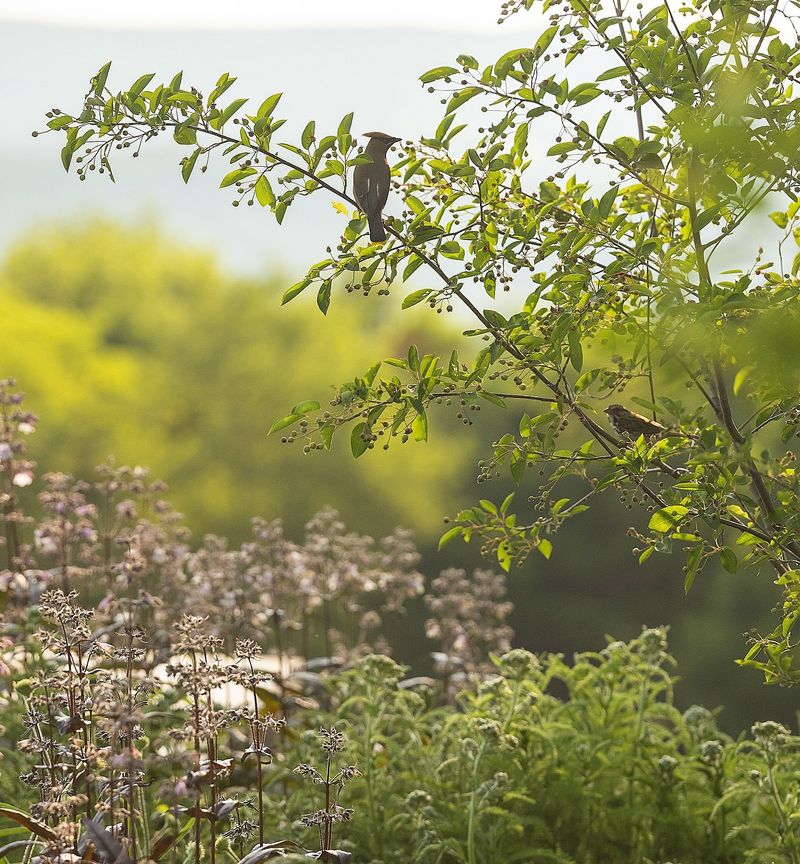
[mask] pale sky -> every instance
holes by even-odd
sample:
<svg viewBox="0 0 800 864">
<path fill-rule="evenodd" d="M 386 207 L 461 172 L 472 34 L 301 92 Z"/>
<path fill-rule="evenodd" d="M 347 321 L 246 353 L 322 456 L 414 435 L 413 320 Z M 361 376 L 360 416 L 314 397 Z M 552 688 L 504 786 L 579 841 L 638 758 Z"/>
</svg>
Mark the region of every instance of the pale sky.
<svg viewBox="0 0 800 864">
<path fill-rule="evenodd" d="M 496 30 L 500 0 L 234 0 L 225 4 L 215 0 L 141 0 L 125 3 L 114 0 L 76 0 L 68 3 L 63 0 L 0 0 L 0 20 L 7 20 L 102 28 L 146 28 L 221 29 L 384 28 L 399 27 L 484 32 Z M 503 28 L 516 29 L 530 28 L 530 15 L 514 16 Z"/>
</svg>

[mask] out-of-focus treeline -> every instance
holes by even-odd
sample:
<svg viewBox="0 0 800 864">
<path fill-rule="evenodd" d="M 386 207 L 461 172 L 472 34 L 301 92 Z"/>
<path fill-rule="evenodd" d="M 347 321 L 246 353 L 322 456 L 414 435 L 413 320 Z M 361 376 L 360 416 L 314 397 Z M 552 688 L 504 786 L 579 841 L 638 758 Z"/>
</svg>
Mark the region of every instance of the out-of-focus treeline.
<svg viewBox="0 0 800 864">
<path fill-rule="evenodd" d="M 447 566 L 481 567 L 478 548 L 454 544 L 436 553 L 443 517 L 483 496 L 499 498 L 507 491 L 505 483 L 489 491 L 475 484 L 476 463 L 483 448 L 503 429 L 495 410 L 484 409 L 473 427 L 463 427 L 453 406 L 437 413 L 428 444 L 407 444 L 352 460 L 347 434 L 334 441 L 333 453 L 303 456 L 301 441 L 286 446 L 266 429 L 301 399 L 326 399 L 329 385 L 353 378 L 380 357 L 397 356 L 413 341 L 426 351 L 447 351 L 458 323 L 431 318 L 426 307 L 401 313 L 394 299 L 336 294 L 326 318 L 309 302 L 280 307 L 280 296 L 290 280 L 277 266 L 261 280 L 244 280 L 222 273 L 210 254 L 174 243 L 149 224 L 125 226 L 100 221 L 41 229 L 20 239 L 0 266 L 0 297 L 3 325 L 0 343 L 0 377 L 15 377 L 27 394 L 26 405 L 44 420 L 29 448 L 41 471 L 59 468 L 84 477 L 112 453 L 120 463 L 147 465 L 170 485 L 169 499 L 184 513 L 195 538 L 212 531 L 238 542 L 248 536 L 250 516 L 282 517 L 290 534 L 299 535 L 305 522 L 326 503 L 336 507 L 354 530 L 380 536 L 398 524 L 415 529 L 428 576 Z M 684 677 L 678 688 L 680 704 L 726 705 L 720 723 L 731 732 L 760 717 L 793 721 L 796 698 L 789 692 L 765 687 L 755 673 L 738 670 L 733 660 L 742 653 L 742 630 L 769 625 L 770 572 L 717 573 L 703 580 L 685 599 L 679 562 L 658 555 L 639 568 L 621 529 L 635 518 L 621 506 L 607 505 L 570 524 L 555 539 L 551 562 L 537 556 L 509 577 L 517 643 L 531 649 L 567 652 L 601 648 L 607 633 L 621 639 L 635 636 L 641 625 L 671 624 L 671 642 Z M 405 660 L 425 664 L 425 647 L 409 637 Z"/>
<path fill-rule="evenodd" d="M 340 294 L 324 319 L 314 305 L 279 306 L 287 281 L 277 270 L 262 280 L 242 281 L 222 274 L 209 255 L 168 242 L 151 226 L 124 228 L 103 222 L 82 227 L 45 230 L 24 238 L 9 254 L 0 275 L 7 330 L 2 341 L 3 374 L 13 376 L 28 395 L 27 403 L 45 418 L 32 448 L 42 467 L 67 465 L 79 476 L 113 453 L 119 462 L 145 464 L 170 485 L 172 502 L 186 515 L 195 535 L 213 532 L 241 541 L 248 533 L 251 515 L 282 516 L 290 530 L 298 530 L 324 502 L 338 507 L 345 518 L 380 534 L 403 522 L 432 539 L 476 456 L 477 442 L 457 421 L 453 409 L 444 433 L 428 446 L 417 445 L 353 463 L 346 434 L 334 443 L 334 454 L 303 456 L 302 443 L 280 444 L 280 435 L 266 436 L 271 423 L 304 398 L 324 400 L 333 394 L 328 387 L 363 373 L 377 356 L 392 356 L 413 340 L 431 349 L 438 339 L 421 314 L 390 318 L 388 304 Z"/>
</svg>

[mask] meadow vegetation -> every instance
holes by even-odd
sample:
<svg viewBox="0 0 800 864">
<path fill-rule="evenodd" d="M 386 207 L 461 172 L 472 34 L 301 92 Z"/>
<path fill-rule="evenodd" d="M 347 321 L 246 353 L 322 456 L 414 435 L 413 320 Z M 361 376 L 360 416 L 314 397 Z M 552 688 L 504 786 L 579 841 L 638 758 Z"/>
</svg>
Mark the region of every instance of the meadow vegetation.
<svg viewBox="0 0 800 864">
<path fill-rule="evenodd" d="M 182 518 L 167 504 L 165 487 L 140 468 L 104 465 L 90 482 L 53 472 L 37 478 L 24 446 L 38 423 L 7 380 L 1 387 L 0 467 L 4 500 L 3 620 L 0 761 L 0 861 L 260 862 L 274 857 L 373 862 L 478 862 L 492 860 L 543 862 L 725 862 L 800 861 L 800 842 L 793 819 L 800 740 L 778 723 L 761 722 L 735 740 L 718 729 L 713 712 L 696 705 L 681 713 L 673 704 L 674 667 L 663 628 L 570 659 L 512 649 L 502 574 L 449 568 L 430 580 L 416 569 L 420 559 L 408 532 L 397 530 L 379 542 L 348 531 L 333 511 L 324 511 L 308 523 L 302 542 L 288 540 L 279 521 L 252 520 L 252 536 L 236 548 L 214 535 L 192 550 Z M 408 626 L 405 605 L 427 588 L 424 633 L 434 651 L 433 675 L 415 676 L 391 658 L 393 632 Z"/>
</svg>

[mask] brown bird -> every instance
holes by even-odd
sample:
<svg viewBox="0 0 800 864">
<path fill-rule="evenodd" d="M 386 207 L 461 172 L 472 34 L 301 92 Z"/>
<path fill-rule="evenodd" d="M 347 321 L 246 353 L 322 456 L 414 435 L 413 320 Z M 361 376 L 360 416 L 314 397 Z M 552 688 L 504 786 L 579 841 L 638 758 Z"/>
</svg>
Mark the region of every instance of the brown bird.
<svg viewBox="0 0 800 864">
<path fill-rule="evenodd" d="M 363 136 L 370 139 L 365 151 L 371 158 L 372 162 L 356 165 L 353 175 L 353 192 L 357 203 L 368 219 L 370 239 L 373 242 L 383 242 L 386 238 L 382 218 L 382 212 L 387 200 L 390 186 L 391 173 L 386 157 L 389 148 L 402 139 L 380 132 L 368 132 Z"/>
<path fill-rule="evenodd" d="M 666 428 L 658 422 L 631 411 L 620 404 L 612 404 L 604 409 L 615 432 L 620 436 L 635 439 L 642 435 L 647 439 L 666 432 Z"/>
</svg>

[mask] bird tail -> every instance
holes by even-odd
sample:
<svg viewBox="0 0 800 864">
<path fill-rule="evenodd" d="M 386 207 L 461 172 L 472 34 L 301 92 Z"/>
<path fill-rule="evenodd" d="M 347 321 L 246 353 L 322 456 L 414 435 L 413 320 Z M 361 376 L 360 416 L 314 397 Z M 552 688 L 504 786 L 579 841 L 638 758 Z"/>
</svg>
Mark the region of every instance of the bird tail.
<svg viewBox="0 0 800 864">
<path fill-rule="evenodd" d="M 386 234 L 383 225 L 382 218 L 380 213 L 367 214 L 368 217 L 369 231 L 371 242 L 381 242 L 386 240 Z"/>
</svg>

